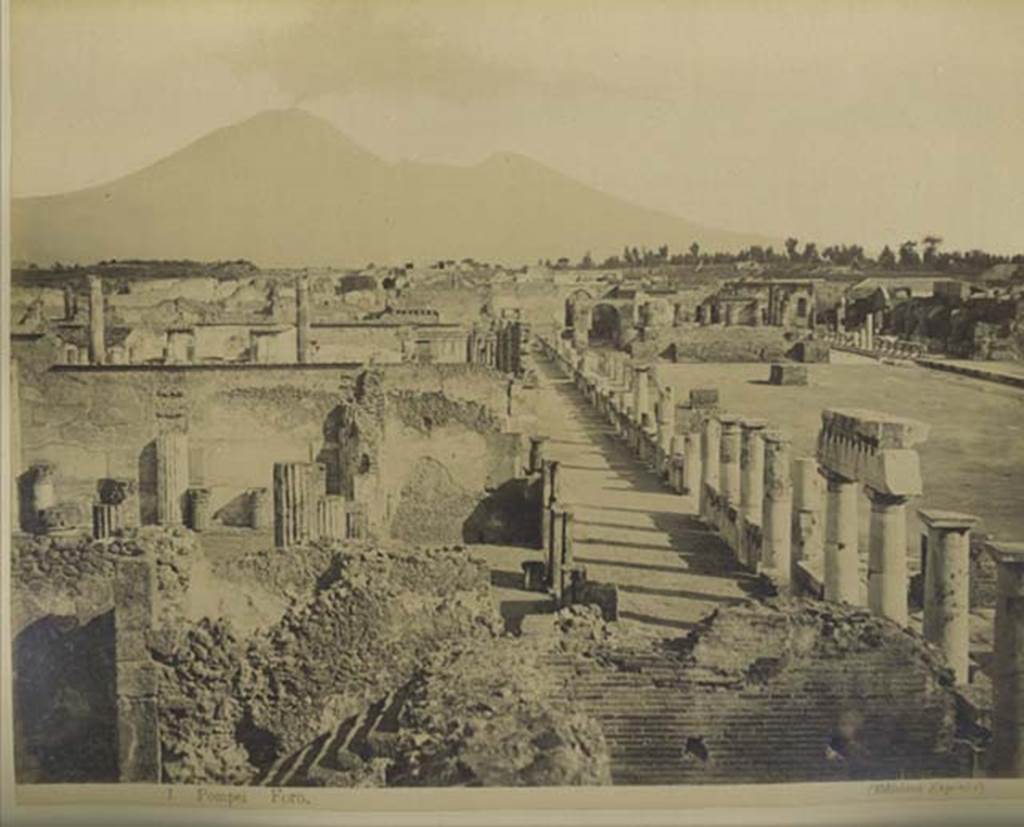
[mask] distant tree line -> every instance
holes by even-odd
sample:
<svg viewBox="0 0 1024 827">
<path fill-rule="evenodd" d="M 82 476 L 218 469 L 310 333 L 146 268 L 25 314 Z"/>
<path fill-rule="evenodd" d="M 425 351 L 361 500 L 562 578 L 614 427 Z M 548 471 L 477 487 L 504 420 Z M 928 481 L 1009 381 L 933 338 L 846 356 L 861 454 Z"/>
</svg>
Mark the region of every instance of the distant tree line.
<svg viewBox="0 0 1024 827">
<path fill-rule="evenodd" d="M 868 255 L 861 244 L 833 244 L 820 250 L 814 241 L 802 243 L 795 237 L 786 238 L 783 249 L 778 251 L 772 246 L 752 245 L 736 253 L 702 251 L 698 242 L 692 242 L 686 252 L 671 253 L 669 245 L 664 244 L 652 250 L 646 247 L 626 246 L 621 255 L 611 255 L 598 265 L 588 250 L 575 266 L 566 258 L 561 258 L 553 266 L 557 269 L 613 269 L 635 267 L 653 267 L 665 265 L 693 265 L 750 262 L 769 265 L 830 265 L 857 268 L 876 267 L 884 270 L 909 269 L 950 272 L 977 272 L 1001 263 L 1024 264 L 1024 254 L 998 255 L 979 250 L 961 251 L 941 251 L 942 237 L 929 235 L 920 240 L 906 240 L 894 251 L 888 244 L 874 257 Z"/>
</svg>

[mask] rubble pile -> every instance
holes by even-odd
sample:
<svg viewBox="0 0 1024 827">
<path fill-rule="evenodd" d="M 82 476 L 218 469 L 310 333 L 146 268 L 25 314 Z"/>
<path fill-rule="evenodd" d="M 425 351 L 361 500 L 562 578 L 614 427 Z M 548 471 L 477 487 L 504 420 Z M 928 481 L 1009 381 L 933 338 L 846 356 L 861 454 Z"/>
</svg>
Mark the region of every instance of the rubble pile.
<svg viewBox="0 0 1024 827">
<path fill-rule="evenodd" d="M 595 721 L 574 709 L 555 677 L 538 662 L 537 650 L 521 639 L 503 638 L 489 646 L 439 653 L 413 682 L 401 715 L 394 761 L 387 774 L 389 785 L 416 786 L 493 786 L 590 785 L 610 783 L 609 755 L 602 731 Z"/>
</svg>

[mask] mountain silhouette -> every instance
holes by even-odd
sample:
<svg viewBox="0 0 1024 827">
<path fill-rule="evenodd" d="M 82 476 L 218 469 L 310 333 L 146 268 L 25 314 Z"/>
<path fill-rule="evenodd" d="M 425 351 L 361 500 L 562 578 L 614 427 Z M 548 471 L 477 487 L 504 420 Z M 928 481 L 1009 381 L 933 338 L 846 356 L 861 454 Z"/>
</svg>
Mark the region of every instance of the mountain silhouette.
<svg viewBox="0 0 1024 827">
<path fill-rule="evenodd" d="M 65 194 L 15 199 L 12 206 L 13 258 L 45 265 L 56 261 L 85 263 L 114 258 L 223 260 L 245 258 L 265 266 L 344 265 L 463 258 L 518 264 L 566 255 L 574 260 L 589 250 L 596 259 L 622 250 L 624 244 L 653 247 L 664 244 L 679 252 L 696 240 L 705 250 L 733 250 L 772 239 L 709 228 L 608 195 L 514 152 L 496 154 L 471 167 L 411 162 L 388 163 L 359 147 L 326 121 L 297 109 L 266 112 L 209 134 L 152 165 L 105 184 Z"/>
</svg>

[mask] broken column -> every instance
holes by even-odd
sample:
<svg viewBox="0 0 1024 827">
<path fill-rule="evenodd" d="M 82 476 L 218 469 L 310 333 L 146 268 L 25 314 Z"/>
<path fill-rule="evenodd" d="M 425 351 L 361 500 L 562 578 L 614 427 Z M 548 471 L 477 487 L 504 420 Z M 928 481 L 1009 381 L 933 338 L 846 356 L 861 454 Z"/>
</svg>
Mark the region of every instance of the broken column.
<svg viewBox="0 0 1024 827">
<path fill-rule="evenodd" d="M 791 531 L 792 483 L 790 473 L 790 442 L 784 435 L 776 431 L 767 431 L 763 433 L 764 449 L 764 495 L 762 509 L 762 547 L 760 568 L 770 574 L 780 593 L 788 593 L 791 581 Z"/>
<path fill-rule="evenodd" d="M 704 421 L 701 436 L 701 464 L 702 470 L 699 499 L 700 507 L 700 516 L 707 522 L 712 522 L 711 505 L 709 494 L 716 493 L 719 481 L 720 445 L 720 426 L 718 420 L 712 416 L 708 416 Z"/>
<path fill-rule="evenodd" d="M 188 517 L 187 524 L 190 529 L 197 532 L 201 532 L 209 529 L 210 509 L 210 489 L 203 487 L 189 487 L 186 492 L 187 513 Z"/>
<path fill-rule="evenodd" d="M 186 433 L 177 431 L 170 431 L 158 435 L 156 439 L 157 516 L 157 522 L 162 525 L 179 525 L 183 523 L 183 500 L 189 481 L 189 452 L 188 437 Z"/>
<path fill-rule="evenodd" d="M 794 567 L 802 560 L 818 572 L 821 567 L 824 543 L 824 531 L 820 482 L 817 459 L 811 457 L 802 457 L 794 460 L 793 466 L 794 494 L 792 517 L 792 563 Z"/>
<path fill-rule="evenodd" d="M 311 359 L 311 323 L 309 301 L 309 287 L 307 278 L 303 276 L 298 276 L 295 281 L 296 305 L 296 329 L 297 361 L 302 364 L 310 363 Z"/>
<path fill-rule="evenodd" d="M 555 503 L 550 509 L 548 552 L 548 566 L 549 584 L 552 590 L 557 604 L 560 605 L 565 591 L 567 577 L 572 568 L 573 544 L 572 532 L 573 528 L 573 512 L 569 507 Z"/>
<path fill-rule="evenodd" d="M 741 469 L 738 530 L 738 556 L 745 565 L 753 565 L 757 562 L 751 559 L 745 544 L 746 526 L 750 524 L 760 525 L 763 502 L 764 462 L 764 443 L 761 437 L 767 422 L 759 419 L 744 419 L 741 423 L 741 444 L 740 463 Z"/>
<path fill-rule="evenodd" d="M 265 530 L 271 527 L 273 518 L 273 512 L 271 502 L 270 491 L 265 487 L 249 489 L 249 505 L 250 527 L 256 530 Z"/>
<path fill-rule="evenodd" d="M 159 782 L 161 773 L 161 752 L 158 707 L 158 671 L 149 653 L 148 640 L 153 624 L 157 586 L 152 560 L 145 556 L 118 560 L 115 564 L 114 587 L 114 631 L 116 718 L 118 777 L 119 782 Z"/>
<path fill-rule="evenodd" d="M 675 393 L 673 387 L 669 385 L 663 388 L 659 396 L 658 417 L 658 442 L 660 463 L 656 470 L 661 474 L 665 471 L 672 453 L 672 440 L 675 433 L 676 413 Z"/>
<path fill-rule="evenodd" d="M 993 661 L 990 675 L 992 682 L 993 696 L 991 730 L 992 740 L 989 749 L 989 771 L 992 776 L 1018 778 L 1024 777 L 1024 543 L 1002 543 L 988 542 L 986 549 L 996 562 L 997 571 Z"/>
<path fill-rule="evenodd" d="M 283 548 L 308 542 L 315 536 L 319 473 L 315 463 L 275 463 L 273 469 L 275 545 L 279 548 Z"/>
<path fill-rule="evenodd" d="M 920 509 L 918 514 L 927 531 L 924 583 L 924 603 L 923 636 L 943 651 L 959 683 L 966 683 L 968 679 L 969 630 L 969 604 L 970 530 L 977 521 L 975 517 L 955 512 Z"/>
<path fill-rule="evenodd" d="M 90 303 L 90 321 L 89 325 L 90 337 L 90 349 L 89 354 L 91 364 L 101 365 L 106 362 L 104 308 L 103 285 L 102 280 L 98 275 L 89 275 L 88 280 Z"/>
<path fill-rule="evenodd" d="M 139 514 L 138 485 L 134 479 L 102 479 L 98 486 L 99 502 L 93 505 L 93 538 L 98 539 L 106 539 L 125 529 L 137 526 Z"/>
<path fill-rule="evenodd" d="M 317 504 L 317 536 L 327 540 L 342 540 L 346 538 L 347 532 L 347 523 L 346 516 L 347 510 L 345 497 L 339 495 L 324 495 L 319 498 Z"/>
</svg>

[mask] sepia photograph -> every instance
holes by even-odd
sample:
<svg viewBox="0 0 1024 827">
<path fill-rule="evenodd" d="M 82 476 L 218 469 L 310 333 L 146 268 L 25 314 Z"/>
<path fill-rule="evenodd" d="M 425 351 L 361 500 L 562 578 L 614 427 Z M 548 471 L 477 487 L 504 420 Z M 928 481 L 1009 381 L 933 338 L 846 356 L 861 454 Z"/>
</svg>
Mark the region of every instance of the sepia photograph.
<svg viewBox="0 0 1024 827">
<path fill-rule="evenodd" d="M 4 24 L 4 254 L 3 761 L 15 823 L 43 823 L 47 807 L 126 805 L 219 814 L 459 811 L 483 824 L 508 811 L 576 811 L 580 824 L 633 823 L 694 808 L 806 808 L 849 802 L 829 823 L 873 823 L 879 805 L 914 801 L 937 822 L 954 812 L 1022 817 L 1024 753 L 1024 3 L 647 0 L 6 0 Z"/>
</svg>

